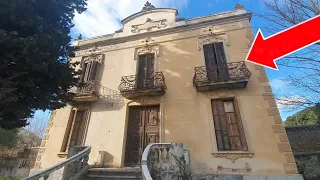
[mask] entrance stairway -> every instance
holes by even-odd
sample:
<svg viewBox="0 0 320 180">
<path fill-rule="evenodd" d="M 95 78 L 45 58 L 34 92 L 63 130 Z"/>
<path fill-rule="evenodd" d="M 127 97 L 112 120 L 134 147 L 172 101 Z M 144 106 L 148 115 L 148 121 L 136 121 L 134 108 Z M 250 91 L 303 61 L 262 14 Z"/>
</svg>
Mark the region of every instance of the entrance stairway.
<svg viewBox="0 0 320 180">
<path fill-rule="evenodd" d="M 90 169 L 89 169 L 86 175 L 86 180 L 142 180 L 142 173 L 140 168 L 92 168 Z"/>
</svg>

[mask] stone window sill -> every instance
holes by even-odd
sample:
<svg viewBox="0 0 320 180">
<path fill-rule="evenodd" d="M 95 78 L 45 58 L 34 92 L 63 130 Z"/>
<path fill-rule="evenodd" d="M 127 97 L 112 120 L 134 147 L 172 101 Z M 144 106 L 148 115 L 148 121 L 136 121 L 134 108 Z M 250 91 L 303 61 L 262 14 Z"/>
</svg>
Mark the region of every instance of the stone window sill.
<svg viewBox="0 0 320 180">
<path fill-rule="evenodd" d="M 252 158 L 254 157 L 254 153 L 245 151 L 225 151 L 221 152 L 216 152 L 211 154 L 216 158 L 223 158 L 231 160 L 234 164 L 236 160 L 242 158 Z"/>
</svg>

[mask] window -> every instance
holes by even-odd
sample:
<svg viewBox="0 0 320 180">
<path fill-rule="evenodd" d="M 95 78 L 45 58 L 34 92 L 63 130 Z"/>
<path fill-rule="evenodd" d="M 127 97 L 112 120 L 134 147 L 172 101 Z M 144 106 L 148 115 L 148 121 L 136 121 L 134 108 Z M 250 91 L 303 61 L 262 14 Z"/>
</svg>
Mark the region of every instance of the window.
<svg viewBox="0 0 320 180">
<path fill-rule="evenodd" d="M 212 106 L 213 118 L 217 143 L 218 151 L 247 151 L 248 149 L 241 119 L 237 101 L 233 99 L 224 99 L 212 100 Z"/>
<path fill-rule="evenodd" d="M 96 75 L 98 66 L 98 61 L 93 60 L 91 61 L 84 61 L 82 64 L 82 74 L 80 80 L 81 78 L 81 82 L 85 82 L 84 83 L 95 80 Z"/>
<path fill-rule="evenodd" d="M 148 88 L 152 88 L 154 84 L 153 80 L 154 74 L 154 54 L 142 54 L 144 55 L 139 55 L 138 68 L 138 77 L 137 88 L 139 89 Z"/>
<path fill-rule="evenodd" d="M 75 109 L 76 110 L 72 110 L 70 115 L 65 133 L 64 138 L 60 152 L 67 152 L 70 147 L 80 146 L 84 144 L 86 133 L 88 122 L 90 115 L 90 111 L 85 110 L 81 110 Z"/>
</svg>

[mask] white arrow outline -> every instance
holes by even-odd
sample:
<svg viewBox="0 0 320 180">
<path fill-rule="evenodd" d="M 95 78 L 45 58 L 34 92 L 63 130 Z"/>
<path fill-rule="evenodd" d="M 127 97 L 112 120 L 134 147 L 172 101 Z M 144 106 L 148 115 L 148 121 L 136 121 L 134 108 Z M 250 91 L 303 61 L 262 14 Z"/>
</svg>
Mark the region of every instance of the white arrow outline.
<svg viewBox="0 0 320 180">
<path fill-rule="evenodd" d="M 245 61 L 252 63 L 269 68 L 275 70 L 279 71 L 278 67 L 275 61 L 278 60 L 283 57 L 296 52 L 307 47 L 312 45 L 320 41 L 320 40 L 313 42 L 298 49 L 294 51 L 288 53 L 280 57 L 273 60 L 274 64 L 275 64 L 276 68 L 274 68 L 255 62 L 248 59 L 248 58 L 252 50 L 253 46 L 254 46 L 259 33 L 260 32 L 263 39 L 264 40 L 266 40 L 275 36 L 279 34 L 287 31 L 305 23 L 313 20 L 317 18 L 320 18 L 320 15 L 318 15 L 314 17 L 300 23 L 289 28 L 272 35 L 266 38 L 264 38 L 264 36 L 260 28 L 259 28 L 254 40 L 248 53 Z"/>
</svg>

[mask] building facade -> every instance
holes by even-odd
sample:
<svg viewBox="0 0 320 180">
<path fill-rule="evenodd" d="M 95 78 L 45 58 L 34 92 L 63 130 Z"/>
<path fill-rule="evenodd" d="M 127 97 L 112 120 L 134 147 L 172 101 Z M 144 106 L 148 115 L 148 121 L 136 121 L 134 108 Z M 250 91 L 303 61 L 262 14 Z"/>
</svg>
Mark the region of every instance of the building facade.
<svg viewBox="0 0 320 180">
<path fill-rule="evenodd" d="M 181 142 L 190 149 L 192 171 L 202 173 L 251 174 L 268 174 L 281 175 L 298 173 L 293 155 L 264 67 L 244 62 L 254 38 L 250 24 L 252 14 L 246 12 L 242 6 L 238 5 L 231 11 L 190 19 L 179 18 L 177 10 L 165 8 L 156 8 L 148 2 L 141 11 L 122 20 L 123 28 L 112 34 L 81 40 L 75 40 L 74 44 L 78 49 L 75 56 L 71 61 L 78 61 L 83 72 L 81 79 L 87 86 L 74 90 L 78 93 L 74 103 L 64 108 L 53 111 L 34 168 L 45 169 L 65 160 L 69 148 L 85 145 L 92 146 L 89 163 L 98 167 L 139 167 L 142 153 L 147 144 L 159 142 Z"/>
</svg>

